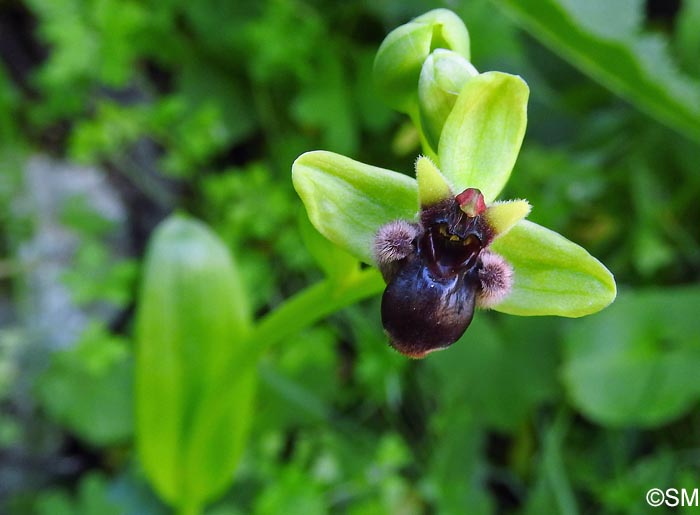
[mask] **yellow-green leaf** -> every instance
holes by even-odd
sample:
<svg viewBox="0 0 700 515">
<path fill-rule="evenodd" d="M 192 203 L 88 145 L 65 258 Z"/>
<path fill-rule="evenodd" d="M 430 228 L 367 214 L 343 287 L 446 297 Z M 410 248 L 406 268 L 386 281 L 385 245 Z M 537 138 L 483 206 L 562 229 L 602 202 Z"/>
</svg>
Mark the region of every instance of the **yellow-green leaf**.
<svg viewBox="0 0 700 515">
<path fill-rule="evenodd" d="M 136 334 L 136 402 L 138 455 L 147 477 L 162 498 L 181 511 L 198 509 L 229 485 L 245 443 L 251 416 L 255 380 L 254 367 L 237 368 L 236 364 L 246 351 L 246 339 L 250 330 L 251 320 L 241 282 L 231 256 L 224 244 L 204 224 L 179 216 L 173 216 L 157 227 L 148 249 L 138 307 Z"/>
</svg>

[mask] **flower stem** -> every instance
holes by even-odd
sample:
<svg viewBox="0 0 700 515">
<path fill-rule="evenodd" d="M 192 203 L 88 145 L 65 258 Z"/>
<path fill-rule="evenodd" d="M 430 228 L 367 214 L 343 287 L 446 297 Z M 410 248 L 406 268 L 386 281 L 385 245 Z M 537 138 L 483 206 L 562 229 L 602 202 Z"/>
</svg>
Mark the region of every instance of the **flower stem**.
<svg viewBox="0 0 700 515">
<path fill-rule="evenodd" d="M 333 313 L 347 306 L 382 292 L 385 285 L 378 271 L 374 269 L 367 269 L 354 274 L 349 280 L 340 283 L 336 280 L 326 279 L 311 286 L 292 297 L 260 321 L 251 336 L 259 348 L 268 348 Z"/>
<path fill-rule="evenodd" d="M 288 299 L 258 322 L 247 338 L 246 354 L 237 356 L 232 369 L 243 370 L 255 365 L 264 352 L 309 326 L 343 308 L 380 293 L 386 287 L 378 270 L 372 268 L 358 271 L 342 281 L 328 278 L 304 289 Z"/>
</svg>

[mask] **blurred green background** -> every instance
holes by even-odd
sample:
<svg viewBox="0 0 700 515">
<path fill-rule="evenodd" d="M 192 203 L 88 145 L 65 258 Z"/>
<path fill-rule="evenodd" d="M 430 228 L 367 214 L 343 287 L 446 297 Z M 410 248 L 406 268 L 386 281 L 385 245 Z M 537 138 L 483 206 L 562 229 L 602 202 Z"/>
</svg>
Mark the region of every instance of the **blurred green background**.
<svg viewBox="0 0 700 515">
<path fill-rule="evenodd" d="M 382 105 L 372 85 L 371 66 L 377 47 L 389 30 L 434 7 L 450 7 L 463 18 L 471 34 L 473 62 L 479 71 L 498 70 L 521 75 L 531 87 L 528 133 L 504 198 L 527 198 L 534 207 L 530 218 L 583 245 L 614 272 L 621 294 L 610 308 L 586 319 L 524 318 L 481 312 L 460 343 L 421 362 L 409 361 L 389 348 L 381 329 L 378 297 L 356 304 L 271 348 L 258 363 L 259 384 L 251 434 L 231 487 L 207 509 L 209 514 L 641 514 L 654 511 L 643 499 L 648 488 L 700 488 L 700 131 L 700 2 L 696 0 L 470 0 L 465 2 L 274 0 L 256 1 L 2 0 L 0 14 L 0 512 L 37 515 L 170 514 L 149 484 L 134 451 L 133 321 L 144 250 L 154 226 L 172 211 L 186 212 L 210 224 L 234 254 L 256 319 L 323 276 L 300 235 L 301 204 L 291 187 L 290 164 L 302 151 L 324 149 L 410 174 L 420 146 L 406 119 Z"/>
</svg>

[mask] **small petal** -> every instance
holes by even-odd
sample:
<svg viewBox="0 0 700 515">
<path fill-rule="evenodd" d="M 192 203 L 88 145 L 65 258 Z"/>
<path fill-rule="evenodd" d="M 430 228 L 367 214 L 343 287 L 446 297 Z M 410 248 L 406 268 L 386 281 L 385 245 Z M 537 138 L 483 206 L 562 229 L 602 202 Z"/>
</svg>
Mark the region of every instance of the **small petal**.
<svg viewBox="0 0 700 515">
<path fill-rule="evenodd" d="M 453 194 L 447 182 L 444 177 L 430 159 L 424 156 L 420 156 L 416 162 L 416 178 L 418 183 L 419 201 L 421 206 L 431 206 L 453 196 Z"/>
<path fill-rule="evenodd" d="M 292 165 L 292 177 L 295 188 L 306 208 L 310 221 L 321 234 L 365 263 L 373 263 L 372 249 L 374 238 L 379 228 L 389 222 L 396 219 L 413 220 L 416 214 L 417 183 L 414 179 L 402 174 L 362 163 L 332 152 L 315 151 L 302 154 Z"/>
<path fill-rule="evenodd" d="M 489 224 L 495 233 L 495 237 L 503 235 L 509 231 L 515 224 L 526 217 L 531 210 L 531 205 L 525 200 L 512 200 L 497 202 L 488 207 L 484 214 Z"/>
<path fill-rule="evenodd" d="M 481 189 L 487 203 L 492 203 L 507 182 L 518 155 L 525 131 L 527 118 L 526 110 L 529 91 L 527 84 L 519 77 L 499 72 L 488 72 L 467 80 L 442 130 L 438 149 L 440 169 L 456 192 L 471 187 Z"/>
<path fill-rule="evenodd" d="M 600 311 L 616 298 L 616 286 L 614 278 L 607 268 L 584 249 L 555 232 L 526 220 L 521 220 L 506 234 L 496 240 L 491 248 L 506 259 L 514 268 L 514 284 L 511 292 L 504 301 L 493 308 L 498 311 L 522 316 L 543 315 L 554 315 L 570 317 L 579 317 Z"/>
</svg>

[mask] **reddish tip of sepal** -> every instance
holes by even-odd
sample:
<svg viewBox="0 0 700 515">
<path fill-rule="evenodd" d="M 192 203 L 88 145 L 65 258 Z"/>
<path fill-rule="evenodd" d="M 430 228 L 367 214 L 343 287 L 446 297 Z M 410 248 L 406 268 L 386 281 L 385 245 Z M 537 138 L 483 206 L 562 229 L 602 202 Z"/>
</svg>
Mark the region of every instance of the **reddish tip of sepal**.
<svg viewBox="0 0 700 515">
<path fill-rule="evenodd" d="M 483 213 L 486 209 L 484 198 L 480 190 L 475 188 L 468 188 L 455 197 L 462 211 L 472 218 Z"/>
</svg>

